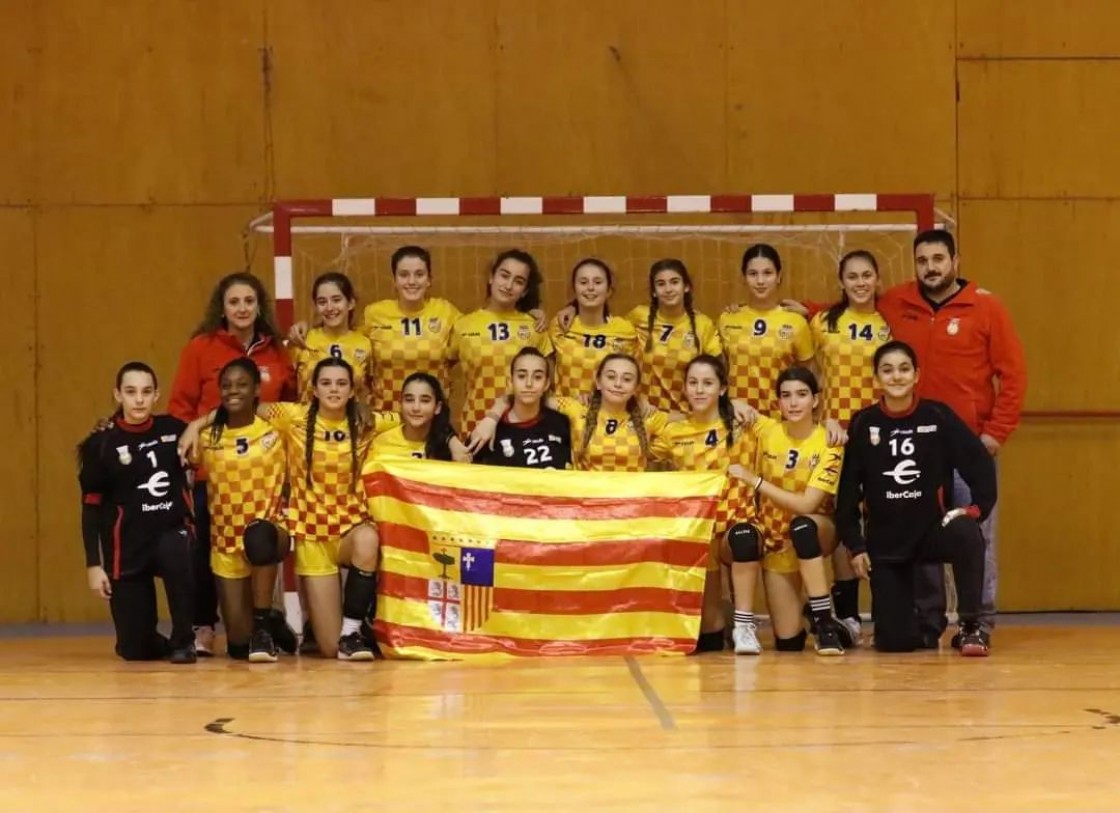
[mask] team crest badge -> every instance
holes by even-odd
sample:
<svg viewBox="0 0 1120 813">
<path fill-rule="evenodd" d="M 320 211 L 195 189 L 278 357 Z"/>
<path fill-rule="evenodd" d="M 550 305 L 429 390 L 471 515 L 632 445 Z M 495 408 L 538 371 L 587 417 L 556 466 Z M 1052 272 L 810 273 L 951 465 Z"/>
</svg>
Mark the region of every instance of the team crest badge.
<svg viewBox="0 0 1120 813">
<path fill-rule="evenodd" d="M 511 439 L 502 439 L 500 443 L 503 455 L 507 458 L 511 458 L 514 456 L 515 452 Z"/>
<path fill-rule="evenodd" d="M 273 431 L 267 433 L 261 437 L 260 442 L 262 449 L 269 450 L 279 441 L 279 436 L 277 432 Z"/>
<path fill-rule="evenodd" d="M 793 326 L 786 324 L 788 325 L 782 325 L 779 331 L 779 337 L 784 340 L 791 338 L 793 334 Z"/>
<path fill-rule="evenodd" d="M 872 446 L 878 446 L 881 440 L 880 429 L 876 426 L 871 426 L 869 429 L 869 441 Z"/>
<path fill-rule="evenodd" d="M 947 326 L 946 330 L 949 335 L 955 335 L 959 332 L 960 326 L 958 318 L 952 318 L 949 322 Z"/>
<path fill-rule="evenodd" d="M 531 328 L 527 325 L 521 325 L 518 329 L 518 339 L 522 341 L 528 341 L 531 337 Z"/>
<path fill-rule="evenodd" d="M 683 346 L 688 349 L 691 349 L 696 346 L 696 340 L 694 334 L 688 331 L 683 338 Z"/>
<path fill-rule="evenodd" d="M 271 379 L 271 375 L 270 370 L 268 366 L 260 366 L 259 370 L 262 382 L 263 383 L 268 383 Z"/>
<path fill-rule="evenodd" d="M 890 327 L 885 325 L 879 329 L 878 336 L 879 340 L 883 342 L 889 341 L 891 337 Z"/>
<path fill-rule="evenodd" d="M 816 467 L 819 462 L 820 458 L 819 454 L 813 454 L 809 461 L 809 467 L 811 470 L 816 468 Z"/>
<path fill-rule="evenodd" d="M 429 332 L 434 333 L 440 333 L 442 325 L 440 318 L 431 318 L 428 322 L 428 328 Z"/>
<path fill-rule="evenodd" d="M 358 362 L 364 361 L 367 357 L 367 351 L 360 349 L 354 349 L 353 353 L 355 360 L 360 361 Z"/>
<path fill-rule="evenodd" d="M 130 453 L 127 445 L 115 448 L 118 454 L 118 459 L 122 465 L 130 465 L 133 459 Z"/>
</svg>

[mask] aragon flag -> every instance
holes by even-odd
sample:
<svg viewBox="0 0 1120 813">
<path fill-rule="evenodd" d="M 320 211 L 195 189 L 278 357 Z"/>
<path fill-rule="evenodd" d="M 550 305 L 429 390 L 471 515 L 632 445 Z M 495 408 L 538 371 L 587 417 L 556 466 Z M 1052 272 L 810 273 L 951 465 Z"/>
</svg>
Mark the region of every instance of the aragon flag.
<svg viewBox="0 0 1120 813">
<path fill-rule="evenodd" d="M 391 460 L 368 467 L 362 477 L 381 540 L 382 559 L 374 630 L 383 652 L 388 656 L 424 659 L 499 659 L 514 656 L 567 655 L 624 655 L 656 652 L 686 654 L 694 649 L 716 507 L 726 477 L 718 472 L 611 473 L 533 470 L 414 460 Z"/>
</svg>

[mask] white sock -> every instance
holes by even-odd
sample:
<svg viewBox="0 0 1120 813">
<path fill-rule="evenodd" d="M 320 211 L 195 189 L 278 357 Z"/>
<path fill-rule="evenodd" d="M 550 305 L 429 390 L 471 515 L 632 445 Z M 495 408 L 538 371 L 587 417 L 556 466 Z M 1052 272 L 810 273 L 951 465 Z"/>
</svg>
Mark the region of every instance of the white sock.
<svg viewBox="0 0 1120 813">
<path fill-rule="evenodd" d="M 355 633 L 360 631 L 361 621 L 360 619 L 345 618 L 344 616 L 342 623 L 341 633 L 340 637 L 345 637 L 350 634 Z"/>
</svg>

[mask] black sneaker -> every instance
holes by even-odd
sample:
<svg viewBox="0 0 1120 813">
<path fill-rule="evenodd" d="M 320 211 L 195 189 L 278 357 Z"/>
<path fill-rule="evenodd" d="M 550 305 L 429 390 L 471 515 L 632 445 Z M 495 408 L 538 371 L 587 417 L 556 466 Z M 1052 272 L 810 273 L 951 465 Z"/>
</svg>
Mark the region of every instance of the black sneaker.
<svg viewBox="0 0 1120 813">
<path fill-rule="evenodd" d="M 815 636 L 815 645 L 816 653 L 821 656 L 840 656 L 844 654 L 844 648 L 841 641 L 841 637 L 837 622 L 818 624 Z"/>
<path fill-rule="evenodd" d="M 270 631 L 264 627 L 259 627 L 253 631 L 250 639 L 248 659 L 252 663 L 276 663 L 278 655 L 278 648 Z"/>
<path fill-rule="evenodd" d="M 175 649 L 171 652 L 169 660 L 173 664 L 180 665 L 193 664 L 197 662 L 197 656 L 195 646 L 193 643 L 183 647 Z"/>
<path fill-rule="evenodd" d="M 302 637 L 299 648 L 299 654 L 304 655 L 311 655 L 319 653 L 319 647 L 315 637 L 313 627 L 309 621 L 305 621 L 303 628 Z"/>
<path fill-rule="evenodd" d="M 990 635 L 975 624 L 970 624 L 962 627 L 958 635 L 960 639 L 959 644 L 960 652 L 963 657 L 987 657 L 990 653 Z"/>
<path fill-rule="evenodd" d="M 292 627 L 288 624 L 285 615 L 281 610 L 274 609 L 269 612 L 268 631 L 276 647 L 285 654 L 294 655 L 299 649 L 299 644 L 296 633 Z"/>
<path fill-rule="evenodd" d="M 360 632 L 352 632 L 339 638 L 337 657 L 339 660 L 356 661 L 371 661 L 375 659 L 372 649 L 365 643 Z"/>
</svg>

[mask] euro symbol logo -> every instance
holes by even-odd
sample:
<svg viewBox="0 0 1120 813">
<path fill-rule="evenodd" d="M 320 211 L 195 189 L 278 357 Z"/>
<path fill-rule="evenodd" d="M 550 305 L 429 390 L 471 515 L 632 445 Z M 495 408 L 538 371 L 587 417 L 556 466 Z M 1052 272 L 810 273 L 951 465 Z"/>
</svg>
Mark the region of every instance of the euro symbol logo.
<svg viewBox="0 0 1120 813">
<path fill-rule="evenodd" d="M 168 473 L 163 471 L 157 471 L 149 478 L 147 482 L 139 485 L 138 489 L 147 491 L 152 497 L 161 498 L 167 495 L 170 489 L 170 478 Z"/>
<path fill-rule="evenodd" d="M 921 471 L 917 468 L 914 460 L 910 459 L 904 459 L 897 464 L 893 470 L 883 472 L 883 475 L 890 477 L 899 485 L 910 485 L 917 481 L 921 475 Z"/>
</svg>

